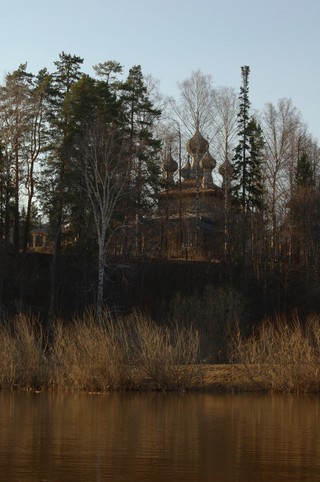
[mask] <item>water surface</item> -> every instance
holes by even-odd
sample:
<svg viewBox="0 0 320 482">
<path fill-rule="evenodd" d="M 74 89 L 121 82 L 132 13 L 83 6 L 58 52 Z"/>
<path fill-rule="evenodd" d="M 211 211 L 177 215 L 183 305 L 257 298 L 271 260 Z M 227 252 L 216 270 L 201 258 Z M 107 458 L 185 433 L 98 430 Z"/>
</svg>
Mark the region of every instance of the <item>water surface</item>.
<svg viewBox="0 0 320 482">
<path fill-rule="evenodd" d="M 11 482 L 35 482 L 39 481 L 58 482 L 134 481 L 177 482 L 231 482 L 302 481 L 320 482 L 320 398 L 315 396 L 227 395 L 203 394 L 150 393 L 81 394 L 19 393 L 0 392 L 0 481 Z"/>
</svg>

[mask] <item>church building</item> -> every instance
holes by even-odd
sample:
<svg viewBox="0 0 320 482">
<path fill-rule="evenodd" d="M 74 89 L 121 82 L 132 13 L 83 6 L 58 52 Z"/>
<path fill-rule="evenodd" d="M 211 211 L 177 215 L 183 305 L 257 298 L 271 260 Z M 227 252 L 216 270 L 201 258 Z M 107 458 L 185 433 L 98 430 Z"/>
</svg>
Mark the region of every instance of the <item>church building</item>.
<svg viewBox="0 0 320 482">
<path fill-rule="evenodd" d="M 209 152 L 209 142 L 205 139 L 197 128 L 195 133 L 187 143 L 188 160 L 185 165 L 180 168 L 170 153 L 163 162 L 163 166 L 168 186 L 159 194 L 158 201 L 159 214 L 163 220 L 164 242 L 168 257 L 177 257 L 203 259 L 212 259 L 221 257 L 223 249 L 224 215 L 224 190 L 213 182 L 212 172 L 216 166 L 216 161 Z M 219 171 L 223 177 L 224 171 L 223 164 Z"/>
</svg>

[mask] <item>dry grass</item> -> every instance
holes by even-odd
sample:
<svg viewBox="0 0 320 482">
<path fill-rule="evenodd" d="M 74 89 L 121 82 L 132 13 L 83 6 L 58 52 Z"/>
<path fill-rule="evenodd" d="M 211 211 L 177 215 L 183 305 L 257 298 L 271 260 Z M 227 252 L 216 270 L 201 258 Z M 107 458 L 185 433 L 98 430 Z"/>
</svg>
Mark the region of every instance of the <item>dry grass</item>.
<svg viewBox="0 0 320 482">
<path fill-rule="evenodd" d="M 33 388 L 44 385 L 47 376 L 48 367 L 45 352 L 46 347 L 45 338 L 42 328 L 38 320 L 27 314 L 22 314 L 10 320 L 4 319 L 0 329 L 0 385 L 9 388 Z"/>
<path fill-rule="evenodd" d="M 126 334 L 120 320 L 117 325 L 115 320 L 109 319 L 103 324 L 98 324 L 93 316 L 89 314 L 83 319 L 77 319 L 71 324 L 65 326 L 59 321 L 55 323 L 53 341 L 50 356 L 51 376 L 50 385 L 54 387 L 88 390 L 102 390 L 127 388 L 130 384 L 130 377 L 128 363 L 128 353 L 126 345 Z"/>
<path fill-rule="evenodd" d="M 92 313 L 87 313 L 84 317 L 75 319 L 72 323 L 65 324 L 60 321 L 54 323 L 52 340 L 49 347 L 39 323 L 30 315 L 20 315 L 12 320 L 3 322 L 0 327 L 0 386 L 7 388 L 34 388 L 65 389 L 99 391 L 126 389 L 190 389 L 199 382 L 200 368 L 196 365 L 199 343 L 197 334 L 193 329 L 160 327 L 144 316 L 137 313 L 126 319 L 114 318 L 107 311 L 99 322 Z"/>
<path fill-rule="evenodd" d="M 4 318 L 0 324 L 0 388 L 19 389 L 64 389 L 98 391 L 135 389 L 178 390 L 197 389 L 228 390 L 260 390 L 290 392 L 305 392 L 320 391 L 320 316 L 311 316 L 303 327 L 296 315 L 290 321 L 280 317 L 267 320 L 249 337 L 242 336 L 239 330 L 226 334 L 233 347 L 231 363 L 222 365 L 204 365 L 199 363 L 200 335 L 191 325 L 176 322 L 167 326 L 159 326 L 146 316 L 137 312 L 126 318 L 111 317 L 107 311 L 99 322 L 91 312 L 67 325 L 58 320 L 54 324 L 52 339 L 49 346 L 40 323 L 32 315 L 22 314 L 9 320 Z"/>
<path fill-rule="evenodd" d="M 320 321 L 318 316 L 313 316 L 309 318 L 305 326 L 301 324 L 296 314 L 290 322 L 282 317 L 266 320 L 252 336 L 247 339 L 238 338 L 238 343 L 234 353 L 234 361 L 242 366 L 247 378 L 247 385 L 248 389 L 256 387 L 269 391 L 294 392 L 311 392 L 320 390 Z"/>
<path fill-rule="evenodd" d="M 171 327 L 163 327 L 157 326 L 149 319 L 136 313 L 131 320 L 131 325 L 133 329 L 133 336 L 135 339 L 135 348 L 133 352 L 132 360 L 136 367 L 139 373 L 144 373 L 146 377 L 155 389 L 187 389 L 194 388 L 201 383 L 202 374 L 201 367 L 197 365 L 199 350 L 199 334 L 191 327 L 186 327 L 175 325 Z"/>
</svg>

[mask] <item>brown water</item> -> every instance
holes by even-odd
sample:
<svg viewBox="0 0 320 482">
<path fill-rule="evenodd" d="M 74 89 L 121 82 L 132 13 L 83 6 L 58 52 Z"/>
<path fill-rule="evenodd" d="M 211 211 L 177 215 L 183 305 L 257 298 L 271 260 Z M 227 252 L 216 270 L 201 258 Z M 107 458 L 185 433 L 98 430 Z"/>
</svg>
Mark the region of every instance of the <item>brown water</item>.
<svg viewBox="0 0 320 482">
<path fill-rule="evenodd" d="M 11 482 L 51 482 L 142 481 L 243 482 L 288 481 L 293 482 L 320 481 L 320 396 L 219 395 L 205 394 L 107 394 L 101 395 L 79 394 L 12 393 L 0 392 L 0 481 Z"/>
</svg>

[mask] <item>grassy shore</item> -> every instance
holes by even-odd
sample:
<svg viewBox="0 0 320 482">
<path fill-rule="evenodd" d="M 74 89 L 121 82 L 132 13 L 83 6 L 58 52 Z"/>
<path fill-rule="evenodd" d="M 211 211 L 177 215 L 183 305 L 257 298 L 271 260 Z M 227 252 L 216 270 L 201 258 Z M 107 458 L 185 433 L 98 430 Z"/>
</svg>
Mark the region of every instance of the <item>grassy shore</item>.
<svg viewBox="0 0 320 482">
<path fill-rule="evenodd" d="M 106 391 L 111 390 L 192 390 L 237 391 L 320 392 L 320 324 L 318 315 L 311 317 L 303 327 L 296 316 L 289 320 L 277 317 L 267 320 L 249 336 L 242 335 L 235 319 L 232 333 L 228 324 L 228 332 L 223 338 L 228 364 L 204 364 L 201 355 L 201 337 L 197 329 L 177 322 L 164 326 L 159 326 L 140 312 L 127 317 L 112 317 L 107 311 L 103 318 L 98 321 L 91 312 L 66 324 L 57 320 L 50 335 L 50 343 L 41 323 L 31 315 L 22 314 L 10 319 L 3 317 L 0 326 L 0 387 L 5 389 Z M 220 350 L 215 344 L 213 350 Z"/>
</svg>

